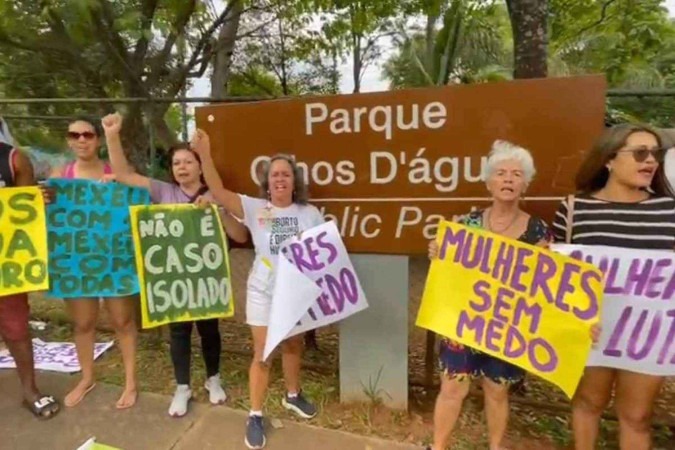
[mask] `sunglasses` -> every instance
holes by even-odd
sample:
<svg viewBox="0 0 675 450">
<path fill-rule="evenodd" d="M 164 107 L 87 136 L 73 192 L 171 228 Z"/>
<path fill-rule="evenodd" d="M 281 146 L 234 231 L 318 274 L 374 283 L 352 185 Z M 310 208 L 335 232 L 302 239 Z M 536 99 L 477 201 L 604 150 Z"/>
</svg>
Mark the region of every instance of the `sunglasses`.
<svg viewBox="0 0 675 450">
<path fill-rule="evenodd" d="M 81 132 L 68 131 L 67 134 L 67 138 L 71 140 L 77 140 L 81 137 L 85 138 L 85 140 L 91 140 L 95 138 L 96 134 L 93 132 L 87 131 L 80 133 Z"/>
<path fill-rule="evenodd" d="M 617 153 L 624 152 L 631 152 L 633 157 L 636 162 L 643 162 L 648 159 L 650 155 L 659 163 L 663 162 L 666 153 L 668 149 L 664 148 L 653 148 L 640 147 L 636 148 L 631 148 L 619 150 L 618 149 Z"/>
</svg>

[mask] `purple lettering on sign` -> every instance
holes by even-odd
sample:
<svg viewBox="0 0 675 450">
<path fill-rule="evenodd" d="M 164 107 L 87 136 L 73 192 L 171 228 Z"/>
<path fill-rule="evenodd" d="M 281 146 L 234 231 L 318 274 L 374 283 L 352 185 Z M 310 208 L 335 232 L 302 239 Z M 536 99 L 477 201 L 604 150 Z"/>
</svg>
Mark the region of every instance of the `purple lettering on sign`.
<svg viewBox="0 0 675 450">
<path fill-rule="evenodd" d="M 624 290 L 624 286 L 622 286 L 620 282 L 617 286 L 618 275 L 620 267 L 620 259 L 612 259 L 607 265 L 603 271 L 605 275 L 606 281 L 604 292 L 607 294 L 622 294 Z M 600 262 L 608 261 L 606 257 Z M 603 268 L 601 264 L 601 271 Z"/>
<path fill-rule="evenodd" d="M 653 263 L 652 259 L 640 259 L 636 258 L 632 260 L 629 268 L 623 293 L 630 296 L 633 292 L 635 296 L 641 296 L 648 282 Z"/>
<path fill-rule="evenodd" d="M 573 308 L 573 312 L 578 319 L 585 320 L 589 320 L 597 316 L 599 309 L 599 299 L 589 282 L 594 280 L 597 284 L 602 282 L 602 277 L 595 272 L 589 271 L 584 271 L 581 276 L 580 284 L 583 292 L 585 293 L 589 300 L 589 305 L 586 310 L 582 310 L 576 307 Z"/>
<path fill-rule="evenodd" d="M 346 298 L 350 303 L 355 304 L 359 301 L 359 294 L 357 286 L 356 276 L 352 271 L 347 268 L 343 268 L 340 272 L 340 279 L 344 292 Z"/>
<path fill-rule="evenodd" d="M 675 273 L 674 271 L 662 295 L 662 299 L 667 300 L 668 300 L 672 299 L 675 292 Z"/>
<path fill-rule="evenodd" d="M 317 303 L 321 311 L 324 316 L 334 315 L 335 311 L 329 303 L 328 300 L 329 300 L 328 296 L 325 291 L 324 284 L 324 279 L 322 278 L 316 281 L 317 285 L 322 288 L 322 292 L 317 299 Z"/>
<path fill-rule="evenodd" d="M 514 269 L 510 284 L 511 288 L 518 292 L 522 292 L 523 294 L 527 290 L 526 286 L 521 283 L 521 279 L 522 275 L 526 274 L 530 269 L 526 263 L 525 259 L 533 255 L 534 251 L 530 249 L 526 248 L 519 248 L 517 251 L 517 255 Z"/>
<path fill-rule="evenodd" d="M 297 243 L 293 242 L 289 246 L 295 265 L 303 274 L 305 270 L 313 271 L 314 269 L 311 261 L 308 261 L 303 258 L 304 252 L 303 246 L 301 243 Z"/>
<path fill-rule="evenodd" d="M 571 283 L 571 278 L 573 274 L 577 274 L 580 270 L 579 266 L 574 264 L 564 263 L 563 272 L 560 280 L 560 284 L 555 297 L 555 304 L 558 309 L 564 312 L 568 312 L 570 309 L 569 305 L 564 302 L 565 296 L 567 293 L 573 294 L 575 291 L 574 287 Z"/>
<path fill-rule="evenodd" d="M 675 339 L 675 309 L 666 312 L 666 316 L 671 318 L 671 322 L 669 330 L 663 346 L 660 352 L 657 360 L 657 364 L 662 365 L 665 361 Z M 670 363 L 673 364 L 675 363 L 675 354 L 673 358 Z"/>
<path fill-rule="evenodd" d="M 510 322 L 508 316 L 502 314 L 502 310 L 511 311 L 511 301 L 515 298 L 515 293 L 508 288 L 500 287 L 498 290 L 495 301 L 493 312 L 493 317 L 498 320 L 506 323 Z"/>
<path fill-rule="evenodd" d="M 662 318 L 661 317 L 661 312 L 658 310 L 652 320 L 650 328 L 642 348 L 638 350 L 638 341 L 645 323 L 649 314 L 649 310 L 645 310 L 641 312 L 637 322 L 630 336 L 628 343 L 627 355 L 634 360 L 642 360 L 649 354 L 660 331 Z"/>
<path fill-rule="evenodd" d="M 487 238 L 471 233 L 468 236 L 462 252 L 461 263 L 466 269 L 473 269 L 479 266 L 479 264 L 489 256 L 485 254 L 486 244 L 486 240 L 491 240 L 491 238 Z M 476 246 L 472 245 L 475 238 L 476 242 Z"/>
<path fill-rule="evenodd" d="M 625 308 L 620 317 L 614 328 L 613 332 L 603 352 L 605 356 L 618 358 L 622 356 L 622 351 L 618 349 L 618 345 L 621 338 L 632 313 L 633 307 L 630 307 Z"/>
<path fill-rule="evenodd" d="M 540 290 L 549 304 L 554 303 L 555 299 L 548 283 L 552 278 L 554 278 L 557 271 L 556 262 L 548 255 L 541 252 L 538 256 L 531 287 L 529 294 L 530 297 L 536 297 Z"/>
<path fill-rule="evenodd" d="M 672 258 L 661 258 L 656 261 L 648 283 L 646 288 L 645 297 L 652 299 L 658 298 L 662 296 L 661 285 L 665 280 L 665 278 L 662 274 L 663 269 L 670 266 L 672 263 Z"/>
<path fill-rule="evenodd" d="M 558 357 L 554 349 L 548 342 L 541 338 L 534 338 L 528 346 L 528 357 L 533 367 L 542 372 L 552 372 L 558 367 Z M 544 351 L 548 356 L 548 360 L 544 362 L 538 360 L 537 355 L 537 349 L 539 348 Z"/>
<path fill-rule="evenodd" d="M 477 315 L 472 321 L 469 316 L 467 311 L 461 311 L 457 325 L 456 333 L 460 338 L 464 336 L 465 329 L 474 331 L 474 340 L 476 344 L 482 343 L 485 327 L 485 319 Z"/>
<path fill-rule="evenodd" d="M 443 237 L 439 253 L 439 259 L 443 260 L 446 259 L 446 255 L 449 246 L 456 246 L 457 250 L 454 257 L 454 262 L 458 262 L 464 245 L 465 245 L 466 234 L 466 230 L 464 229 L 459 230 L 456 235 L 450 227 L 447 227 L 443 236 Z"/>
<path fill-rule="evenodd" d="M 500 347 L 494 341 L 500 341 L 502 337 L 502 331 L 506 323 L 498 320 L 490 320 L 487 325 L 486 329 L 485 342 L 485 347 L 490 350 L 496 352 L 500 352 Z"/>
<path fill-rule="evenodd" d="M 324 240 L 329 233 L 325 231 L 316 236 L 316 242 L 320 248 L 329 252 L 327 259 L 327 264 L 331 264 L 337 259 L 338 255 L 338 251 L 336 247 L 331 243 Z"/>
<path fill-rule="evenodd" d="M 527 298 L 521 296 L 516 303 L 514 310 L 514 316 L 513 325 L 522 328 L 521 324 L 526 317 L 529 317 L 530 321 L 529 332 L 535 334 L 539 328 L 540 323 L 543 310 L 542 306 L 536 303 L 536 302 L 531 305 L 527 304 Z"/>
<path fill-rule="evenodd" d="M 331 274 L 327 274 L 315 281 L 322 290 L 322 294 L 317 298 L 317 303 L 324 316 L 332 315 L 338 312 L 342 312 L 346 301 L 352 304 L 358 303 L 359 297 L 358 287 L 356 277 L 350 269 L 346 268 L 342 268 L 339 273 L 337 278 Z"/>
<path fill-rule="evenodd" d="M 490 283 L 482 280 L 475 283 L 473 288 L 474 292 L 479 298 L 483 300 L 482 304 L 477 303 L 472 300 L 469 301 L 469 305 L 470 305 L 472 309 L 478 312 L 484 312 L 488 311 L 491 307 L 491 298 L 489 292 L 490 287 Z"/>
<path fill-rule="evenodd" d="M 507 330 L 504 351 L 504 356 L 511 358 L 515 358 L 519 357 L 524 354 L 527 349 L 527 344 L 525 339 L 516 327 L 510 325 Z"/>
<path fill-rule="evenodd" d="M 506 284 L 510 276 L 513 265 L 513 262 L 515 250 L 514 246 L 506 242 L 502 242 L 500 245 L 494 260 L 492 274 L 491 273 L 492 278 L 500 280 L 502 284 Z"/>
<path fill-rule="evenodd" d="M 482 259 L 479 270 L 484 274 L 490 274 L 490 260 L 489 255 L 491 254 L 494 243 L 494 239 L 490 238 L 486 239 L 485 253 L 485 257 Z"/>
<path fill-rule="evenodd" d="M 324 277 L 328 290 L 335 306 L 338 312 L 342 312 L 344 308 L 345 297 L 342 288 L 341 283 L 330 274 L 326 274 Z"/>
</svg>

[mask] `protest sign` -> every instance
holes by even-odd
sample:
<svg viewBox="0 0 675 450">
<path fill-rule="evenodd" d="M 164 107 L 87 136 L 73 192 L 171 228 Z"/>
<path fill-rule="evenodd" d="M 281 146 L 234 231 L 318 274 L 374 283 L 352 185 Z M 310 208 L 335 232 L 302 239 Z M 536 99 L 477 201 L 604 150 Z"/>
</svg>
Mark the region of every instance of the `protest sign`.
<svg viewBox="0 0 675 450">
<path fill-rule="evenodd" d="M 589 356 L 587 365 L 617 368 L 646 374 L 666 376 L 675 375 L 675 255 L 669 251 L 637 250 L 600 246 L 554 245 L 553 250 L 597 266 L 605 275 L 604 297 L 601 317 L 602 331 L 599 343 Z"/>
<path fill-rule="evenodd" d="M 58 298 L 113 297 L 136 294 L 139 290 L 135 267 L 133 242 L 129 222 L 129 205 L 149 204 L 149 192 L 145 189 L 129 187 L 118 183 L 107 183 L 78 179 L 50 179 L 47 184 L 55 188 L 56 200 L 47 209 L 50 285 L 49 296 Z"/>
<path fill-rule="evenodd" d="M 232 317 L 234 310 L 227 242 L 216 207 L 200 208 L 192 204 L 174 205 L 135 206 L 131 208 L 133 240 L 135 244 L 137 270 L 141 286 L 142 318 L 142 328 L 151 328 L 168 323 L 216 318 Z"/>
<path fill-rule="evenodd" d="M 279 343 L 292 336 L 339 321 L 368 307 L 367 300 L 336 225 L 334 221 L 328 221 L 302 233 L 301 239 L 292 238 L 284 242 L 280 249 L 279 262 L 276 271 L 269 325 L 263 359 L 266 360 Z"/>
<path fill-rule="evenodd" d="M 32 342 L 35 368 L 39 370 L 44 370 L 68 373 L 74 373 L 81 370 L 77 355 L 76 349 L 74 343 L 56 342 L 45 342 L 35 337 Z M 16 368 L 15 362 L 7 349 L 0 351 L 0 369 L 5 369 Z M 94 360 L 98 359 L 107 350 L 112 347 L 113 341 L 102 343 L 96 343 L 94 347 Z"/>
<path fill-rule="evenodd" d="M 0 297 L 17 293 L 45 290 L 49 285 L 49 277 L 47 269 L 47 236 L 44 203 L 42 195 L 37 187 L 22 187 L 18 188 L 0 188 Z"/>
<path fill-rule="evenodd" d="M 438 236 L 439 256 L 431 264 L 416 325 L 434 331 L 455 341 L 509 362 L 558 385 L 569 397 L 573 395 L 583 371 L 591 346 L 590 327 L 598 318 L 602 295 L 602 273 L 593 266 L 537 247 L 481 230 L 445 221 L 440 223 Z"/>
</svg>

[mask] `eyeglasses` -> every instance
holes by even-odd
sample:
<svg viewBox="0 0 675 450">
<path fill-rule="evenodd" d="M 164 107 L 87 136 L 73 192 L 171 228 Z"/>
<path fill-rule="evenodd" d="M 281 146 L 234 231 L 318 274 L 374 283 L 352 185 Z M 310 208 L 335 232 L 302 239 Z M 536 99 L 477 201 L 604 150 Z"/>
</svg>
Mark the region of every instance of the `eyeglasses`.
<svg viewBox="0 0 675 450">
<path fill-rule="evenodd" d="M 77 140 L 81 137 L 85 138 L 85 140 L 91 140 L 95 138 L 96 134 L 92 132 L 88 131 L 87 131 L 80 133 L 81 132 L 68 131 L 67 134 L 67 138 L 71 140 Z"/>
<path fill-rule="evenodd" d="M 648 159 L 650 155 L 659 163 L 663 162 L 666 153 L 668 149 L 666 148 L 653 148 L 639 147 L 637 148 L 630 148 L 618 150 L 617 153 L 624 152 L 631 152 L 635 161 L 638 162 L 643 162 Z"/>
</svg>

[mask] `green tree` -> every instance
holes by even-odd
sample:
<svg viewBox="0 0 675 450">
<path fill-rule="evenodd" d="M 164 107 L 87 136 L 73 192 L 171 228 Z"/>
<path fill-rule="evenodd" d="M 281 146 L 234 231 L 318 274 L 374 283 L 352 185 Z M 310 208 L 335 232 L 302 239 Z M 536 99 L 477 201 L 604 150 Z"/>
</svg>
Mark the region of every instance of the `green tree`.
<svg viewBox="0 0 675 450">
<path fill-rule="evenodd" d="M 225 22 L 233 6 L 233 1 L 217 14 L 203 2 L 195 0 L 69 0 L 38 1 L 31 0 L 0 0 L 0 47 L 3 52 L 0 68 L 4 94 L 11 97 L 174 97 L 179 95 L 190 79 L 204 74 L 215 54 L 213 36 Z M 164 119 L 170 104 L 141 105 L 137 103 L 126 106 L 127 120 L 123 138 L 134 151 L 131 158 L 141 163 L 148 147 L 148 142 L 144 119 L 149 123 L 159 144 L 165 147 L 173 143 L 177 136 Z M 19 112 L 36 114 L 69 115 L 84 107 L 53 104 L 17 108 Z M 102 104 L 87 105 L 88 112 L 98 115 L 108 112 L 110 107 Z M 177 51 L 177 43 L 182 40 L 187 50 L 186 56 Z"/>
<path fill-rule="evenodd" d="M 426 15 L 426 25 L 424 31 L 420 30 L 408 37 L 403 29 L 399 34 L 403 39 L 395 39 L 397 51 L 385 64 L 383 72 L 385 77 L 390 80 L 392 88 L 412 87 L 464 82 L 477 82 L 509 79 L 510 47 L 508 37 L 509 22 L 505 7 L 492 2 L 451 0 L 447 2 L 424 3 L 418 11 Z M 441 26 L 439 30 L 431 29 L 441 18 Z"/>
</svg>

